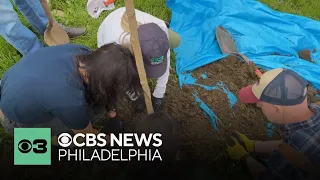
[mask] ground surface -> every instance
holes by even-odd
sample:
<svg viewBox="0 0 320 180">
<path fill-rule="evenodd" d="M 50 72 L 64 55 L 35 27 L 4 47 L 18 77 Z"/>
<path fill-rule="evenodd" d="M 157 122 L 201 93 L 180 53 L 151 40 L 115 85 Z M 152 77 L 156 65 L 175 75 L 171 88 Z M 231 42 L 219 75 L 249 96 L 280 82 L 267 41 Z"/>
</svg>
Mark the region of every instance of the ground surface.
<svg viewBox="0 0 320 180">
<path fill-rule="evenodd" d="M 174 69 L 175 62 L 173 56 L 171 66 L 173 70 L 171 74 L 167 89 L 166 102 L 166 111 L 176 119 L 180 126 L 180 131 L 182 142 L 182 147 L 180 157 L 182 164 L 186 163 L 184 171 L 184 176 L 194 180 L 192 173 L 197 174 L 196 179 L 212 179 L 219 177 L 226 179 L 238 179 L 241 177 L 248 178 L 241 167 L 231 161 L 225 156 L 224 149 L 224 145 L 228 138 L 235 129 L 242 132 L 251 138 L 262 139 L 268 139 L 266 132 L 266 127 L 267 121 L 259 109 L 253 106 L 249 106 L 238 103 L 234 106 L 235 113 L 233 114 L 229 106 L 226 95 L 220 91 L 205 91 L 201 88 L 196 86 L 187 86 L 180 89 Z M 199 79 L 203 73 L 207 72 L 208 79 L 200 79 L 201 84 L 211 85 L 215 85 L 217 81 L 222 80 L 229 88 L 236 95 L 241 87 L 255 81 L 255 77 L 250 74 L 246 65 L 231 57 L 228 61 L 224 60 L 206 66 L 195 71 L 194 76 Z M 91 19 L 85 10 L 86 4 L 86 0 L 76 1 L 51 0 L 51 5 L 54 9 L 63 10 L 65 14 L 61 17 L 55 17 L 60 22 L 68 25 L 79 26 L 86 26 L 90 32 L 86 35 L 72 42 L 86 45 L 92 48 L 96 48 L 96 35 L 99 25 L 107 14 L 105 11 L 99 19 L 95 20 Z M 277 10 L 298 14 L 320 20 L 320 12 L 316 9 L 320 9 L 320 2 L 303 0 L 261 0 L 266 4 Z M 103 174 L 107 169 L 114 174 L 108 174 L 113 177 L 121 178 L 122 170 L 117 169 L 117 165 L 106 165 L 99 167 L 93 164 L 71 163 L 59 164 L 59 171 L 55 172 L 50 172 L 49 168 L 44 168 L 40 171 L 49 176 L 62 176 L 72 172 L 77 172 L 78 177 L 86 178 L 85 174 L 94 170 L 99 174 Z M 171 14 L 164 1 L 146 0 L 135 0 L 135 7 L 169 22 Z M 0 39 L 0 75 L 20 59 L 19 53 L 2 39 Z M 210 123 L 203 113 L 194 102 L 194 98 L 190 95 L 195 88 L 199 93 L 199 98 L 206 99 L 206 103 L 215 111 L 222 123 L 218 123 L 219 132 L 215 131 Z M 12 151 L 12 137 L 8 136 L 0 127 L 0 158 L 10 158 L 7 153 Z M 23 168 L 19 168 L 21 172 L 19 176 L 35 177 L 40 172 L 34 168 L 27 169 Z M 129 130 L 131 126 L 135 121 L 129 107 L 124 103 L 122 107 L 126 112 L 127 122 Z M 199 169 L 188 169 L 190 161 L 194 164 L 198 165 Z M 117 1 L 116 6 L 119 7 L 124 6 L 123 1 Z M 22 20 L 27 26 L 31 27 L 23 18 Z M 278 137 L 276 130 L 273 139 Z M 237 76 L 230 74 L 230 72 L 237 74 Z M 314 90 L 309 93 L 314 95 Z"/>
</svg>

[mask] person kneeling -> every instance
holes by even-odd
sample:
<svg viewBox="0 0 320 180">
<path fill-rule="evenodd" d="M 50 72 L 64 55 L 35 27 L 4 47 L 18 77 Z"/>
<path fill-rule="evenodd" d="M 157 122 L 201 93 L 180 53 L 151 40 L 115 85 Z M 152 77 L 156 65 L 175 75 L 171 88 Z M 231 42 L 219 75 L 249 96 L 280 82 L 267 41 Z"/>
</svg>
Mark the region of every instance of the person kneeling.
<svg viewBox="0 0 320 180">
<path fill-rule="evenodd" d="M 236 145 L 226 148 L 230 157 L 235 160 L 241 160 L 249 169 L 253 176 L 257 179 L 286 179 L 290 180 L 301 179 L 319 179 L 320 157 L 320 106 L 317 104 L 309 104 L 307 98 L 307 88 L 308 82 L 291 70 L 279 68 L 264 73 L 258 83 L 242 88 L 239 93 L 239 98 L 241 102 L 251 104 L 256 104 L 263 112 L 270 122 L 281 125 L 281 129 L 282 139 L 277 141 L 254 141 L 249 139 L 243 134 L 237 132 L 235 137 L 231 137 Z M 265 154 L 270 156 L 265 166 L 252 157 L 250 153 Z"/>
</svg>

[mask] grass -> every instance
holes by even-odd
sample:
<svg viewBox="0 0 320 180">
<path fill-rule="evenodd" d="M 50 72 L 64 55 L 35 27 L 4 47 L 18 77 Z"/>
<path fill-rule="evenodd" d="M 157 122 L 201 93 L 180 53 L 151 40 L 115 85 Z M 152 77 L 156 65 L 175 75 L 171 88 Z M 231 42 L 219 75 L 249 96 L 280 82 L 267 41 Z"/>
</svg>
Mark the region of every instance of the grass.
<svg viewBox="0 0 320 180">
<path fill-rule="evenodd" d="M 97 48 L 97 33 L 99 26 L 110 11 L 104 11 L 98 19 L 92 19 L 88 14 L 86 10 L 86 0 L 51 0 L 51 9 L 63 10 L 64 16 L 55 18 L 61 23 L 70 26 L 84 26 L 88 29 L 88 33 L 86 35 L 72 41 L 71 43 L 82 44 L 94 49 Z M 320 20 L 320 11 L 317 10 L 320 8 L 320 1 L 300 0 L 260 0 L 264 3 L 276 10 L 291 13 L 298 14 L 318 20 Z M 135 8 L 151 14 L 170 23 L 171 11 L 167 8 L 164 0 L 135 0 Z M 5 71 L 16 63 L 22 56 L 10 45 L 6 41 L 0 37 L 0 78 Z M 12 138 L 5 133 L 0 126 L 0 152 L 9 151 L 12 147 Z M 26 21 L 20 13 L 17 13 L 22 23 L 26 25 L 28 28 L 32 29 L 31 25 Z M 120 0 L 116 2 L 116 8 L 123 7 L 124 5 L 124 0 Z M 175 65 L 174 54 L 172 57 L 172 68 L 174 69 Z M 0 157 L 1 159 L 1 152 Z"/>
<path fill-rule="evenodd" d="M 85 27 L 88 29 L 88 33 L 86 35 L 71 41 L 72 43 L 85 45 L 93 49 L 97 48 L 97 33 L 99 26 L 105 18 L 111 11 L 104 11 L 98 19 L 94 19 L 89 16 L 86 10 L 86 0 L 80 0 L 76 1 L 68 0 L 67 1 L 61 0 L 51 0 L 50 3 L 51 9 L 61 10 L 64 12 L 64 16 L 60 17 L 55 17 L 58 22 L 70 26 L 81 27 Z M 166 21 L 170 22 L 171 14 L 170 10 L 167 8 L 164 0 L 159 1 L 153 0 L 135 0 L 135 8 L 146 12 Z M 20 53 L 3 39 L 0 36 L 0 77 L 2 77 L 3 73 L 17 62 L 18 62 L 21 57 Z M 17 10 L 17 8 L 14 9 L 17 11 L 18 16 L 22 23 L 34 32 L 36 32 L 24 17 Z M 116 1 L 116 8 L 125 6 L 124 1 Z M 7 135 L 0 126 L 0 138 L 5 136 Z M 151 82 L 151 86 L 155 86 L 153 82 Z M 1 144 L 5 144 L 6 143 L 1 142 L 1 138 L 0 141 Z M 174 54 L 171 59 L 174 60 Z M 0 144 L 0 151 L 2 146 Z M 4 138 L 3 141 L 6 139 L 8 138 Z M 172 63 L 172 68 L 174 65 Z"/>
</svg>

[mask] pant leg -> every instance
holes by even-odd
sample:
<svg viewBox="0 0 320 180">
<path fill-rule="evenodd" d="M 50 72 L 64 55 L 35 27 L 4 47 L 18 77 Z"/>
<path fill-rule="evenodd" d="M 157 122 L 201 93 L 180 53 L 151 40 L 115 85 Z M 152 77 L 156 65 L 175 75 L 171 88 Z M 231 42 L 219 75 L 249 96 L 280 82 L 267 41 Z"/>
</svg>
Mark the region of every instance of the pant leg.
<svg viewBox="0 0 320 180">
<path fill-rule="evenodd" d="M 46 28 L 47 22 L 48 24 L 48 19 L 40 2 L 40 0 L 13 0 L 13 1 L 19 9 L 20 11 L 24 16 L 31 24 L 37 31 L 42 37 Z"/>
<path fill-rule="evenodd" d="M 27 54 L 36 50 L 44 46 L 42 42 L 38 39 L 36 35 L 21 23 L 9 0 L 0 0 L 0 35 L 9 43 L 14 47 L 23 55 L 27 55 Z"/>
</svg>

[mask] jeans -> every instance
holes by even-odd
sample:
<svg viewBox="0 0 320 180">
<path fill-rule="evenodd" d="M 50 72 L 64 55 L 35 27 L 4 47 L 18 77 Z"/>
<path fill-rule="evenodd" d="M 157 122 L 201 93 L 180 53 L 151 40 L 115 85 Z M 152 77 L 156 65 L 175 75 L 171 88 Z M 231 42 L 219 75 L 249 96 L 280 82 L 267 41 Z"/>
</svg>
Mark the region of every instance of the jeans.
<svg viewBox="0 0 320 180">
<path fill-rule="evenodd" d="M 45 46 L 37 37 L 34 33 L 21 23 L 9 0 L 0 0 L 0 35 L 23 55 L 25 55 Z M 13 0 L 13 1 L 20 11 L 36 30 L 39 34 L 43 36 L 48 20 L 39 0 Z"/>
</svg>

